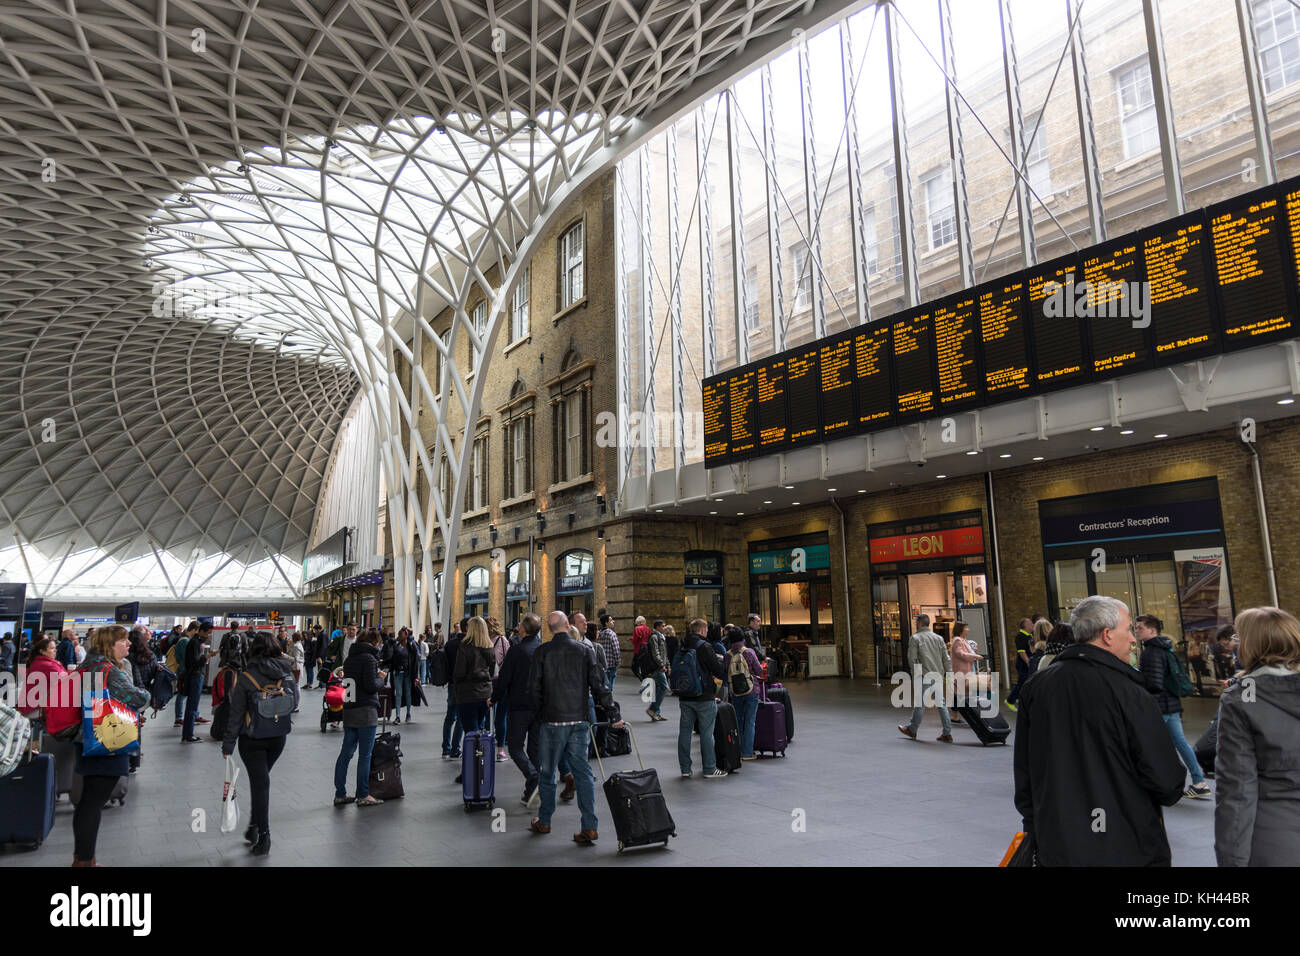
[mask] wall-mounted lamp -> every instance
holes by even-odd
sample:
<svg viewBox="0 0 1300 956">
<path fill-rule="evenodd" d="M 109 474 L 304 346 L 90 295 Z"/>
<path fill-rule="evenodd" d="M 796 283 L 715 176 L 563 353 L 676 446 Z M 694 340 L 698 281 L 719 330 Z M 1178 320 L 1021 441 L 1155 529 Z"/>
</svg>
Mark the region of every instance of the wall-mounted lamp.
<svg viewBox="0 0 1300 956">
<path fill-rule="evenodd" d="M 597 528 L 597 539 L 604 539 L 605 533 L 604 528 Z"/>
<path fill-rule="evenodd" d="M 544 541 L 540 540 L 536 540 L 536 550 L 543 553 L 545 549 L 544 545 Z"/>
<path fill-rule="evenodd" d="M 567 514 L 567 523 L 571 529 L 574 524 L 576 519 L 576 515 L 573 511 Z"/>
<path fill-rule="evenodd" d="M 471 538 L 471 551 L 477 550 L 477 546 L 478 538 L 475 536 Z"/>
<path fill-rule="evenodd" d="M 539 531 L 544 532 L 546 527 L 546 520 L 544 512 L 539 509 L 536 513 L 536 517 L 538 524 Z"/>
<path fill-rule="evenodd" d="M 497 542 L 499 532 L 494 524 L 489 526 L 489 534 L 491 543 L 494 544 Z"/>
<path fill-rule="evenodd" d="M 521 534 L 521 529 L 517 524 L 513 530 L 513 535 L 515 540 L 517 541 Z"/>
<path fill-rule="evenodd" d="M 599 514 L 603 516 L 608 512 L 604 495 L 596 495 L 596 501 Z"/>
</svg>

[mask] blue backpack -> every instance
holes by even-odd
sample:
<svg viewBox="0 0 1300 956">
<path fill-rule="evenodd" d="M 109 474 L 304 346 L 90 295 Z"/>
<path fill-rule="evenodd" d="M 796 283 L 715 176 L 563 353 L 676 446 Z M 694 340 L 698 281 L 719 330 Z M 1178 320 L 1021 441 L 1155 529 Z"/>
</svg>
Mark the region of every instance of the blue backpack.
<svg viewBox="0 0 1300 956">
<path fill-rule="evenodd" d="M 680 697 L 697 697 L 701 695 L 703 687 L 698 658 L 696 650 L 682 647 L 674 654 L 670 671 L 670 682 L 673 689 Z"/>
</svg>

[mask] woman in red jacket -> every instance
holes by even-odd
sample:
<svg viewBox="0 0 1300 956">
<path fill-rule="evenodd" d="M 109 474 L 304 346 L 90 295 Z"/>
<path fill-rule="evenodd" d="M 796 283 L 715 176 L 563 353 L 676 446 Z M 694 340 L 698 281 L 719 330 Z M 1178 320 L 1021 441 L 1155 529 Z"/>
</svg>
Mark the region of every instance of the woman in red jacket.
<svg viewBox="0 0 1300 956">
<path fill-rule="evenodd" d="M 77 724 L 81 719 L 80 695 L 73 693 L 72 682 L 65 667 L 56 659 L 58 642 L 53 638 L 44 635 L 33 643 L 26 669 L 23 699 L 25 706 L 19 710 L 39 724 L 33 736 L 38 737 L 41 730 L 52 735 Z"/>
</svg>

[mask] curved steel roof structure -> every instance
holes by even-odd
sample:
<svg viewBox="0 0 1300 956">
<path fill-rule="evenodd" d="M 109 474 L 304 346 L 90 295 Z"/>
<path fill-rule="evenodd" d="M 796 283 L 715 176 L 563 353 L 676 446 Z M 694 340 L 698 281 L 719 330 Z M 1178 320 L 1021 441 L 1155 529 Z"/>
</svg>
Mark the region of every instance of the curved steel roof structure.
<svg viewBox="0 0 1300 956">
<path fill-rule="evenodd" d="M 865 0 L 639 0 L 462 2 L 458 0 L 272 0 L 255 4 L 178 0 L 29 0 L 0 11 L 0 371 L 10 385 L 0 397 L 0 549 L 7 572 L 51 593 L 96 566 L 153 558 L 177 598 L 208 571 L 270 561 L 262 586 L 294 585 L 278 560 L 302 557 L 333 438 L 358 387 L 379 429 L 398 568 L 398 606 L 412 590 L 416 566 L 403 558 L 438 523 L 447 542 L 456 540 L 464 469 L 451 513 L 415 496 L 419 472 L 434 476 L 428 452 L 409 439 L 423 414 L 441 424 L 444 402 L 457 402 L 474 421 L 482 385 L 447 361 L 441 382 L 396 380 L 397 357 L 430 343 L 449 352 L 462 334 L 490 358 L 510 288 L 539 231 L 578 187 L 665 120 L 789 42 L 793 31 L 823 23 Z M 468 291 L 494 265 L 503 278 L 485 334 L 463 314 Z M 458 320 L 444 342 L 424 320 L 451 303 Z"/>
</svg>

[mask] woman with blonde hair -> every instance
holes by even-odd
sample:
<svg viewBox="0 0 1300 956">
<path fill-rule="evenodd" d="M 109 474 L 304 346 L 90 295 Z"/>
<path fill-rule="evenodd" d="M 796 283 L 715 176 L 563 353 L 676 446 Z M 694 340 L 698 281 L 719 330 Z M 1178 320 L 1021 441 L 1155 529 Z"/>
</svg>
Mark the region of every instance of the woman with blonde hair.
<svg viewBox="0 0 1300 956">
<path fill-rule="evenodd" d="M 1240 641 L 1238 655 L 1242 671 L 1222 695 L 1219 714 L 1216 777 L 1215 850 L 1219 866 L 1300 866 L 1300 766 L 1294 756 L 1300 752 L 1300 622 L 1291 614 L 1276 607 L 1256 607 L 1241 612 L 1234 622 Z"/>
<path fill-rule="evenodd" d="M 122 753 L 86 757 L 79 746 L 76 752 L 76 771 L 83 779 L 82 794 L 73 816 L 75 867 L 96 867 L 95 850 L 103 808 L 110 798 L 119 779 L 129 774 L 129 755 Z M 142 711 L 150 700 L 149 695 L 133 683 L 126 659 L 130 649 L 130 638 L 126 628 L 115 624 L 94 631 L 85 659 L 78 669 L 85 686 L 105 687 L 113 699 L 136 711 Z"/>
<path fill-rule="evenodd" d="M 486 621 L 479 616 L 468 620 L 464 636 L 456 653 L 452 679 L 455 689 L 457 710 L 465 733 L 486 729 L 488 720 L 488 701 L 492 695 L 492 678 L 495 673 L 495 658 L 493 644 Z"/>
</svg>

